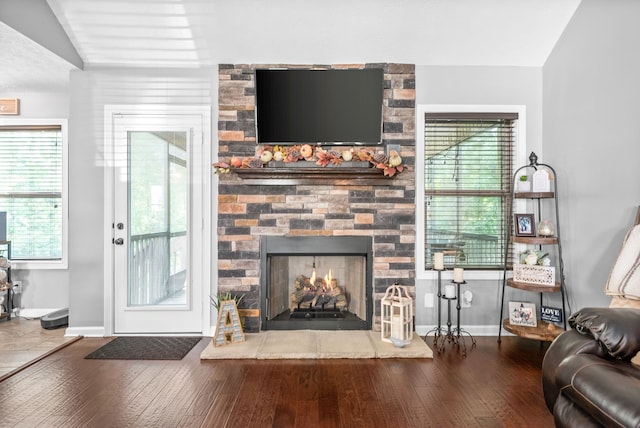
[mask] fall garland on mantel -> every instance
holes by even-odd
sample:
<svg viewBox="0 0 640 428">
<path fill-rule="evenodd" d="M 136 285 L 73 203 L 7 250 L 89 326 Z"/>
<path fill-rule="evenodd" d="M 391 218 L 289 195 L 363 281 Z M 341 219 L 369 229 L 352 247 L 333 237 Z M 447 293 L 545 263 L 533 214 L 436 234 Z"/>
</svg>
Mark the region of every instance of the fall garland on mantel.
<svg viewBox="0 0 640 428">
<path fill-rule="evenodd" d="M 363 148 L 350 148 L 340 151 L 333 149 L 326 150 L 319 146 L 315 147 L 310 144 L 283 146 L 259 146 L 254 157 L 243 158 L 232 156 L 229 162 L 218 161 L 213 164 L 216 174 L 228 173 L 235 168 L 263 168 L 272 161 L 289 163 L 294 162 L 312 162 L 321 167 L 325 167 L 329 165 L 340 165 L 344 162 L 359 161 L 368 162 L 376 168 L 384 170 L 384 176 L 392 177 L 404 170 L 402 159 L 396 150 L 390 150 L 388 155 L 381 151 L 376 152 Z"/>
</svg>

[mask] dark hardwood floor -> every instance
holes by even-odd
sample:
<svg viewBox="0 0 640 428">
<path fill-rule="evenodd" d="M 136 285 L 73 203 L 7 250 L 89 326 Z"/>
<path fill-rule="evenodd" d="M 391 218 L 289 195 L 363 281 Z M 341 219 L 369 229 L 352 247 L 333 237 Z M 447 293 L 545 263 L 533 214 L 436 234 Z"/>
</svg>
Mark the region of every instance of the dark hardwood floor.
<svg viewBox="0 0 640 428">
<path fill-rule="evenodd" d="M 7 427 L 365 427 L 552 427 L 553 419 L 544 405 L 541 389 L 540 368 L 546 344 L 516 337 L 503 337 L 502 344 L 498 344 L 495 337 L 479 337 L 477 346 L 464 359 L 450 346 L 430 360 L 402 359 L 340 360 L 281 360 L 263 361 L 249 360 L 201 361 L 198 357 L 210 339 L 204 338 L 182 361 L 142 361 L 86 360 L 85 356 L 105 343 L 108 339 L 84 338 L 51 355 L 0 383 L 0 426 Z"/>
</svg>

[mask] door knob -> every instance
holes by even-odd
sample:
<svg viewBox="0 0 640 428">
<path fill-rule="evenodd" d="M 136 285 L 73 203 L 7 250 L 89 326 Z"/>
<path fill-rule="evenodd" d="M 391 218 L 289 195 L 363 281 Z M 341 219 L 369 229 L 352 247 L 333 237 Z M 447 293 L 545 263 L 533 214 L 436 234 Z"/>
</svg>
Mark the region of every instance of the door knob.
<svg viewBox="0 0 640 428">
<path fill-rule="evenodd" d="M 123 245 L 124 241 L 123 238 L 118 238 L 114 240 L 114 244 L 119 245 Z"/>
</svg>

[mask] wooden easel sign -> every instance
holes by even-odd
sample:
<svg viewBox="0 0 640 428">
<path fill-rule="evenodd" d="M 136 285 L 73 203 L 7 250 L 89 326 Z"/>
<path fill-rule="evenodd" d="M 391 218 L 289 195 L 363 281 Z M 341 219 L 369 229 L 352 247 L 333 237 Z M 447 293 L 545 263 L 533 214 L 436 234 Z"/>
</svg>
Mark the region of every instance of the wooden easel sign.
<svg viewBox="0 0 640 428">
<path fill-rule="evenodd" d="M 229 343 L 244 342 L 245 338 L 242 328 L 237 307 L 235 300 L 220 301 L 220 306 L 216 328 L 216 332 L 213 341 L 214 347 L 223 346 Z"/>
<path fill-rule="evenodd" d="M 12 99 L 0 99 L 0 115 L 19 115 L 19 99 L 14 98 Z"/>
</svg>

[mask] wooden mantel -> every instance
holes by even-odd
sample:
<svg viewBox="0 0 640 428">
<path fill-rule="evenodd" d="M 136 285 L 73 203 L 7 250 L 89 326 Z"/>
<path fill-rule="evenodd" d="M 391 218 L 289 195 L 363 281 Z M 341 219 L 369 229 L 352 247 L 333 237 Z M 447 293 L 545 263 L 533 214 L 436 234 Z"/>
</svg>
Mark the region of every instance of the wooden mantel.
<svg viewBox="0 0 640 428">
<path fill-rule="evenodd" d="M 344 185 L 391 185 L 393 178 L 384 176 L 384 172 L 382 169 L 367 167 L 328 167 L 324 168 L 314 167 L 283 168 L 275 167 L 268 167 L 264 168 L 238 168 L 231 170 L 242 178 L 244 183 L 250 185 L 298 185 L 321 184 Z"/>
</svg>

